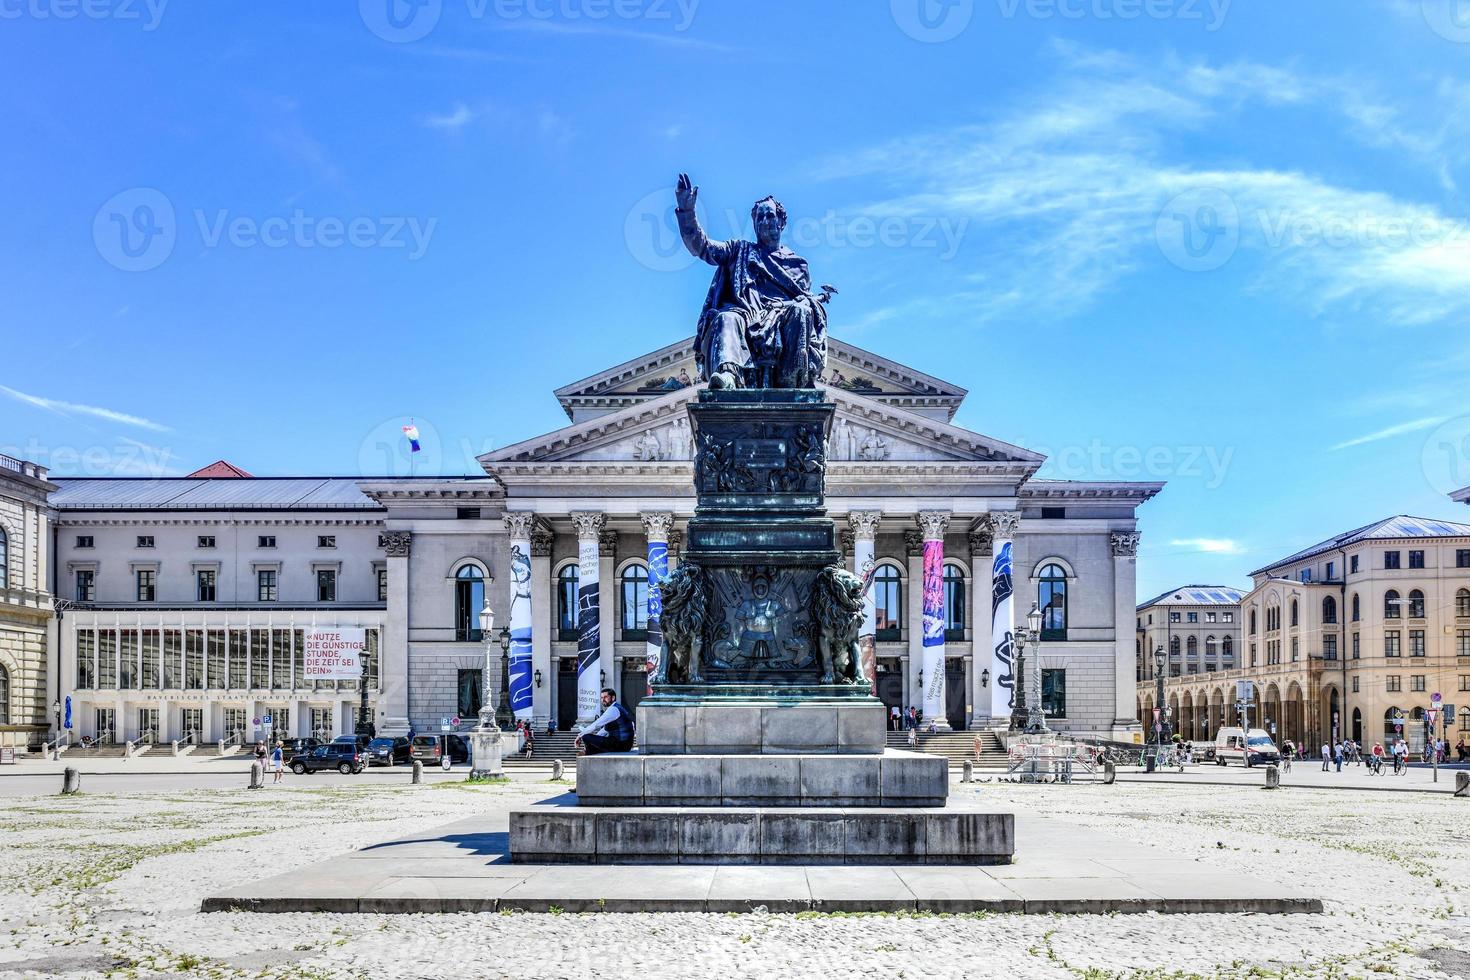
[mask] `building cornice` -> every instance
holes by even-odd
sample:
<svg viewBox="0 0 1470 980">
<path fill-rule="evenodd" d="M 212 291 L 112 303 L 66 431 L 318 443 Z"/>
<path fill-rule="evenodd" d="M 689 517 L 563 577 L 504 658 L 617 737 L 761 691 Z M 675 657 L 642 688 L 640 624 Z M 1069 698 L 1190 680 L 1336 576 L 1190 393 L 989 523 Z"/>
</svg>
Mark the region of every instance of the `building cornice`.
<svg viewBox="0 0 1470 980">
<path fill-rule="evenodd" d="M 87 518 L 81 513 L 57 519 L 54 523 L 58 528 L 82 528 L 138 526 L 156 527 L 165 526 L 306 526 L 359 527 L 382 528 L 386 515 L 361 519 L 286 517 L 275 518 L 239 517 L 194 518 L 156 517 L 139 517 L 135 518 L 107 517 Z"/>
</svg>

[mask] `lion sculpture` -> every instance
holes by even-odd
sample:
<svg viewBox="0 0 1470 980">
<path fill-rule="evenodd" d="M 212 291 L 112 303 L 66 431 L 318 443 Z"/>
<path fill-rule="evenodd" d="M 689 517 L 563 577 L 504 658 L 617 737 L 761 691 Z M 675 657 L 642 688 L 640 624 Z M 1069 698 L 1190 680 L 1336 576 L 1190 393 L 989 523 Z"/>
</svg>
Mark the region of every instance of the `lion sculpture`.
<svg viewBox="0 0 1470 980">
<path fill-rule="evenodd" d="M 659 667 L 654 679 L 654 684 L 697 684 L 702 682 L 700 672 L 703 638 L 707 617 L 707 597 L 704 570 L 696 565 L 683 562 L 659 584 L 662 601 L 660 624 L 663 635 L 663 647 Z"/>
<path fill-rule="evenodd" d="M 837 566 L 829 566 L 821 570 L 813 585 L 811 596 L 811 616 L 819 631 L 817 651 L 822 673 L 820 682 L 824 684 L 852 684 L 858 682 L 860 658 L 858 639 L 864 617 L 864 585 L 860 578 Z"/>
</svg>

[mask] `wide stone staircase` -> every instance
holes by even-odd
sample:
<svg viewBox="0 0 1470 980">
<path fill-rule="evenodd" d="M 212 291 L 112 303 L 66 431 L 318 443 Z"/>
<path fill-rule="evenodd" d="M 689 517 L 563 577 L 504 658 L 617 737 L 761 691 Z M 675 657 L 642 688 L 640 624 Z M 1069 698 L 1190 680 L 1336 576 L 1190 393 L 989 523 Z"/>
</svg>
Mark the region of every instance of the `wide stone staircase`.
<svg viewBox="0 0 1470 980">
<path fill-rule="evenodd" d="M 916 750 L 920 752 L 947 757 L 951 768 L 960 768 L 966 759 L 971 760 L 977 770 L 1005 771 L 1007 764 L 1007 752 L 999 737 L 991 730 L 982 730 L 978 732 L 981 739 L 981 753 L 977 761 L 975 754 L 975 737 L 977 733 L 972 731 L 937 733 L 918 732 Z M 909 750 L 907 731 L 887 731 L 886 744 L 889 749 Z"/>
<path fill-rule="evenodd" d="M 515 740 L 513 732 L 506 732 L 505 741 L 504 767 L 509 770 L 532 769 L 550 769 L 553 759 L 561 759 L 568 768 L 575 766 L 577 750 L 574 744 L 575 733 L 568 731 L 559 731 L 555 735 L 537 734 L 533 741 L 533 754 L 527 759 L 514 750 Z"/>
</svg>

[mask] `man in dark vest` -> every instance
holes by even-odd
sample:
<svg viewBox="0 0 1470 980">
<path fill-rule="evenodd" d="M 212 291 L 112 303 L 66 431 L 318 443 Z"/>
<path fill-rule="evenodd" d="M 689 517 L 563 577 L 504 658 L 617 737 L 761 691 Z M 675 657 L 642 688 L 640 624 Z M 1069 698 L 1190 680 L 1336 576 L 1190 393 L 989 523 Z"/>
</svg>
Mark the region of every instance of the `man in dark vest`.
<svg viewBox="0 0 1470 980">
<path fill-rule="evenodd" d="M 627 752 L 633 748 L 635 724 L 632 714 L 617 701 L 616 693 L 610 688 L 604 688 L 600 695 L 600 702 L 604 710 L 573 742 L 583 748 L 583 754 L 590 755 L 613 752 Z"/>
</svg>

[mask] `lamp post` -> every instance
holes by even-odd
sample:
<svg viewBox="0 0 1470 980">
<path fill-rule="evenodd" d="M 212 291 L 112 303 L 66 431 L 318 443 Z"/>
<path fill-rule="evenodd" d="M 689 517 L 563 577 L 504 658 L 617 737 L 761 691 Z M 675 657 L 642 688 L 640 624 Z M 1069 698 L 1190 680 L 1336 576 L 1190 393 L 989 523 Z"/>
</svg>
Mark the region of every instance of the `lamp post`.
<svg viewBox="0 0 1470 980">
<path fill-rule="evenodd" d="M 368 653 L 364 648 L 361 664 L 361 675 L 358 683 L 359 691 L 359 701 L 357 722 L 354 734 L 371 738 L 375 736 L 375 725 L 368 721 Z"/>
<path fill-rule="evenodd" d="M 485 643 L 485 659 L 482 673 L 483 691 L 477 726 L 470 734 L 473 751 L 471 779 L 503 776 L 501 731 L 496 720 L 497 709 L 492 703 L 492 686 L 490 681 L 494 638 L 494 614 L 488 604 L 482 607 L 479 616 L 482 637 Z"/>
<path fill-rule="evenodd" d="M 1013 640 L 1016 649 L 1015 664 L 1015 684 L 1013 705 L 1008 728 L 1013 732 L 1029 731 L 1030 720 L 1028 683 L 1026 677 L 1029 667 L 1026 657 L 1026 647 L 1039 638 L 1040 614 L 1034 603 L 1032 609 L 1026 616 L 1027 625 L 1016 628 L 1013 633 Z"/>
<path fill-rule="evenodd" d="M 497 724 L 503 730 L 508 730 L 513 724 L 512 708 L 510 704 L 509 693 L 508 651 L 511 644 L 511 635 L 508 627 L 503 626 L 499 632 L 498 639 L 502 651 L 501 666 L 501 684 L 496 715 Z"/>
<path fill-rule="evenodd" d="M 1156 702 L 1158 713 L 1158 719 L 1155 724 L 1155 742 L 1157 747 L 1162 747 L 1167 733 L 1168 721 L 1165 704 L 1164 684 L 1167 667 L 1167 657 L 1164 646 L 1160 645 L 1156 648 L 1155 655 Z"/>
<path fill-rule="evenodd" d="M 1048 732 L 1042 702 L 1042 673 L 1040 651 L 1042 614 L 1034 604 L 1027 616 L 1029 641 L 1035 648 L 1031 658 L 1031 678 L 1027 693 L 1028 710 L 1026 730 L 1028 734 L 1040 734 Z"/>
</svg>

